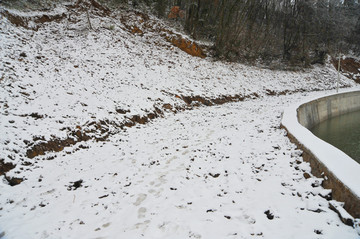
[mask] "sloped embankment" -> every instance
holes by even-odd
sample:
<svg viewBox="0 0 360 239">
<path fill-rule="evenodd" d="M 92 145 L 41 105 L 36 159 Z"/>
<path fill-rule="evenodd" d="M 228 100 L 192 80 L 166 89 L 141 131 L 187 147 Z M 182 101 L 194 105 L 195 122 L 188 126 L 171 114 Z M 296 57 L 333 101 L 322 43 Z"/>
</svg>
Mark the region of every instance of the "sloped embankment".
<svg viewBox="0 0 360 239">
<path fill-rule="evenodd" d="M 320 67 L 301 72 L 287 72 L 273 71 L 203 58 L 206 54 L 199 45 L 169 27 L 158 19 L 136 11 L 124 10 L 115 13 L 93 1 L 80 0 L 73 4 L 66 5 L 48 12 L 22 12 L 6 10 L 0 14 L 7 16 L 6 28 L 1 28 L 0 32 L 4 37 L 0 39 L 0 57 L 5 61 L 0 73 L 0 112 L 3 118 L 0 161 L 1 174 L 5 174 L 11 185 L 22 180 L 21 172 L 34 166 L 34 158 L 53 159 L 57 155 L 50 152 L 59 152 L 71 146 L 76 145 L 74 151 L 88 147 L 82 143 L 90 140 L 103 141 L 110 136 L 137 124 L 144 124 L 156 118 L 201 106 L 210 106 L 256 98 L 268 95 L 280 95 L 334 88 L 334 69 Z M 179 50 L 174 41 L 180 42 L 184 49 Z M 349 82 L 342 80 L 341 87 L 350 86 Z"/>
<path fill-rule="evenodd" d="M 340 63 L 340 70 L 344 76 L 348 77 L 348 78 L 353 80 L 357 83 L 360 84 L 360 61 L 356 59 L 351 57 L 347 57 L 347 58 L 341 60 Z M 338 59 L 334 58 L 332 60 L 333 64 L 336 69 L 338 68 Z"/>
</svg>

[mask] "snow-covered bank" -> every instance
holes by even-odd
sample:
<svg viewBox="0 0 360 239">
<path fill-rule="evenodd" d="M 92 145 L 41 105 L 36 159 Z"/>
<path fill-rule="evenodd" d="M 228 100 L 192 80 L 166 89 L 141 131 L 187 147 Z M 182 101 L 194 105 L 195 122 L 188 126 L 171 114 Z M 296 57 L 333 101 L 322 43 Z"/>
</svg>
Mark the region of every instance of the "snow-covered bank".
<svg viewBox="0 0 360 239">
<path fill-rule="evenodd" d="M 124 12 L 117 13 L 112 17 L 101 17 L 93 14 L 91 21 L 96 31 L 89 31 L 85 12 L 74 13 L 70 11 L 68 17 L 59 22 L 50 22 L 42 24 L 38 31 L 27 30 L 20 27 L 15 27 L 4 19 L 7 28 L 1 28 L 0 57 L 4 63 L 1 67 L 1 110 L 2 114 L 1 131 L 5 132 L 1 138 L 1 148 L 6 161 L 11 157 L 14 164 L 25 158 L 27 145 L 34 142 L 34 135 L 39 139 L 50 140 L 54 138 L 66 138 L 71 129 L 80 128 L 84 131 L 92 131 L 92 122 L 123 122 L 133 115 L 145 115 L 156 107 L 161 109 L 165 103 L 175 107 L 187 104 L 175 95 L 200 96 L 214 98 L 225 95 L 241 95 L 246 96 L 255 93 L 261 96 L 275 92 L 290 91 L 305 91 L 329 89 L 335 87 L 336 71 L 330 67 L 318 67 L 300 72 L 291 72 L 273 71 L 236 64 L 215 62 L 210 59 L 199 59 L 188 55 L 166 41 L 156 32 L 144 30 L 143 36 L 129 32 L 122 21 L 124 15 L 130 15 L 126 24 L 142 26 L 143 19 Z M 161 29 L 167 26 L 156 20 L 153 29 Z M 354 84 L 342 77 L 341 86 Z M 119 110 L 126 113 L 120 115 Z"/>
<path fill-rule="evenodd" d="M 315 136 L 310 130 L 314 126 L 327 119 L 354 111 L 360 110 L 360 90 L 352 91 L 346 90 L 340 93 L 328 95 L 305 102 L 300 102 L 286 109 L 283 115 L 282 124 L 293 138 L 298 144 L 300 148 L 308 153 L 313 168 L 316 164 L 316 170 L 312 171 L 316 176 L 325 178 L 324 187 L 333 188 L 333 197 L 344 202 L 347 210 L 356 217 L 360 217 L 360 185 L 356 182 L 360 182 L 360 164 L 339 149 Z"/>
<path fill-rule="evenodd" d="M 53 161 L 38 161 L 36 168 L 26 174 L 27 180 L 13 188 L 1 183 L 1 212 L 0 222 L 9 238 L 64 238 L 78 238 L 85 235 L 89 238 L 228 238 L 358 238 L 356 231 L 350 227 L 342 224 L 336 213 L 328 209 L 328 201 L 320 196 L 330 193 L 321 187 L 318 178 L 305 179 L 303 174 L 310 171 L 309 165 L 301 160 L 301 151 L 296 150 L 279 127 L 283 106 L 301 98 L 301 93 L 292 96 L 270 97 L 213 107 L 205 107 L 177 114 L 164 119 L 157 119 L 147 125 L 132 128 L 111 138 L 109 142 L 85 144 L 90 147 L 71 154 L 62 153 Z M 80 188 L 71 187 L 77 180 L 83 180 Z"/>
<path fill-rule="evenodd" d="M 86 13 L 69 11 L 68 16 L 60 22 L 47 22 L 36 31 L 14 26 L 2 18 L 7 27 L 0 29 L 0 59 L 4 64 L 0 65 L 0 133 L 0 159 L 17 165 L 8 175 L 27 179 L 19 185 L 10 187 L 2 175 L 4 183 L 0 185 L 0 236 L 4 232 L 6 238 L 95 238 L 99 237 L 112 238 L 185 238 L 247 238 L 251 237 L 278 238 L 358 238 L 355 230 L 341 223 L 336 213 L 328 209 L 328 201 L 319 195 L 326 196 L 329 192 L 320 187 L 318 179 L 311 177 L 306 180 L 302 174 L 310 172 L 308 164 L 302 161 L 301 154 L 279 128 L 282 109 L 292 101 L 297 100 L 312 91 L 333 89 L 336 85 L 336 71 L 330 67 L 317 67 L 299 72 L 272 71 L 241 65 L 191 57 L 168 43 L 155 31 L 143 31 L 142 35 L 131 33 L 120 19 L 129 12 L 120 12 L 109 17 L 95 15 L 90 10 L 93 31 L 89 31 Z M 30 159 L 26 157 L 26 150 L 37 139 L 44 141 L 54 138 L 67 138 L 71 129 L 88 130 L 93 126 L 92 122 L 104 122 L 113 134 L 103 142 L 86 141 L 56 153 L 50 153 Z M 190 106 L 180 96 L 200 96 L 208 99 L 226 95 L 248 96 L 255 93 L 258 99 L 212 107 L 201 107 L 175 114 L 167 106 L 163 118 L 157 118 L 145 125 L 121 129 L 105 122 L 121 122 L 134 115 L 144 116 L 155 107 L 162 108 L 169 104 L 172 108 Z M 144 20 L 135 15 L 127 18 L 141 28 Z M 276 92 L 303 92 L 288 96 L 268 96 Z M 340 86 L 353 86 L 353 82 L 342 77 Z M 167 28 L 163 23 L 157 22 L 155 28 Z"/>
</svg>

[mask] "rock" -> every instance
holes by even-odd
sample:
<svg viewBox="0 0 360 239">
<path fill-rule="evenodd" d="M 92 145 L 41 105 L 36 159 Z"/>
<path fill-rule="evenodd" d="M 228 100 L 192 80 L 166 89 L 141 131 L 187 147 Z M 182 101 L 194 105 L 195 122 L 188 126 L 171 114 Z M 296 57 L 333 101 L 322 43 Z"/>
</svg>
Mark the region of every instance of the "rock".
<svg viewBox="0 0 360 239">
<path fill-rule="evenodd" d="M 5 163 L 4 160 L 0 159 L 0 176 L 4 174 L 14 168 L 15 168 L 16 165 L 13 164 L 9 162 L 10 163 Z"/>
<path fill-rule="evenodd" d="M 217 178 L 221 175 L 218 173 L 214 174 L 210 173 L 209 174 L 210 176 L 214 178 Z"/>
<path fill-rule="evenodd" d="M 167 103 L 168 104 L 165 104 L 162 106 L 163 108 L 168 110 L 172 110 L 173 106 L 172 108 L 172 105 Z"/>
<path fill-rule="evenodd" d="M 349 226 L 354 226 L 354 219 L 343 207 L 343 203 L 342 203 L 335 201 L 330 201 L 329 204 L 329 208 L 334 211 L 338 214 L 340 218 L 343 223 Z"/>
<path fill-rule="evenodd" d="M 21 181 L 22 183 L 24 179 L 21 178 L 11 177 L 6 176 L 6 174 L 4 174 L 5 179 L 6 179 L 10 186 L 15 186 L 21 183 Z"/>
<path fill-rule="evenodd" d="M 319 195 L 329 201 L 332 200 L 332 190 L 328 189 L 326 189 L 322 190 L 319 194 Z"/>
<path fill-rule="evenodd" d="M 310 185 L 315 188 L 321 186 L 322 182 L 318 180 L 316 180 Z"/>
<path fill-rule="evenodd" d="M 117 113 L 121 114 L 125 114 L 130 112 L 130 110 L 124 110 L 120 108 L 117 108 L 115 109 Z"/>
<path fill-rule="evenodd" d="M 71 185 L 69 185 L 68 188 L 69 191 L 74 190 L 75 190 L 80 187 L 82 186 L 83 181 L 81 178 L 80 180 L 73 182 L 69 182 L 73 184 Z"/>
<path fill-rule="evenodd" d="M 359 236 L 360 234 L 360 219 L 355 219 L 354 222 L 354 227 L 358 234 Z"/>
<path fill-rule="evenodd" d="M 266 215 L 269 220 L 273 220 L 274 219 L 274 215 L 269 211 L 271 210 L 268 210 L 264 212 L 265 215 L 266 213 Z"/>
</svg>

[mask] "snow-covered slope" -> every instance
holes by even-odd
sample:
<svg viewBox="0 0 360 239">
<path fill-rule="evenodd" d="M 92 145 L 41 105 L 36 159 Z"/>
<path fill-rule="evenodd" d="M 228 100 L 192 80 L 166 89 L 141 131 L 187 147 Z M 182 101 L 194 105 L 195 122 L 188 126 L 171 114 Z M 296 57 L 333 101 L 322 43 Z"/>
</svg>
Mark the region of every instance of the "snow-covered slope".
<svg viewBox="0 0 360 239">
<path fill-rule="evenodd" d="M 249 238 L 253 237 L 278 238 L 358 238 L 355 230 L 341 223 L 335 212 L 328 209 L 328 202 L 318 194 L 329 193 L 316 184 L 317 178 L 304 179 L 303 174 L 310 171 L 308 164 L 302 161 L 301 154 L 279 128 L 281 111 L 290 101 L 297 100 L 313 91 L 333 89 L 336 85 L 336 71 L 330 67 L 317 67 L 299 72 L 274 71 L 242 65 L 192 57 L 166 41 L 166 37 L 174 32 L 156 18 L 145 18 L 140 14 L 124 10 L 108 15 L 101 14 L 90 8 L 91 31 L 85 10 L 59 7 L 54 14 L 66 14 L 62 19 L 41 24 L 34 21 L 27 22 L 28 29 L 11 24 L 6 18 L 1 18 L 0 41 L 0 133 L 0 161 L 15 164 L 16 168 L 6 173 L 7 177 L 25 178 L 21 184 L 11 187 L 2 175 L 4 183 L 0 185 L 0 234 L 8 238 L 187 238 Z M 202 103 L 214 105 L 227 99 L 246 101 L 205 108 Z M 58 143 L 57 152 L 47 152 L 46 142 Z M 341 78 L 340 86 L 355 86 L 349 80 Z M 29 150 L 37 146 L 38 156 L 29 154 Z M 147 124 L 127 127 L 152 118 Z M 11 12 L 26 17 L 30 14 Z M 140 31 L 132 32 L 135 25 Z"/>
</svg>

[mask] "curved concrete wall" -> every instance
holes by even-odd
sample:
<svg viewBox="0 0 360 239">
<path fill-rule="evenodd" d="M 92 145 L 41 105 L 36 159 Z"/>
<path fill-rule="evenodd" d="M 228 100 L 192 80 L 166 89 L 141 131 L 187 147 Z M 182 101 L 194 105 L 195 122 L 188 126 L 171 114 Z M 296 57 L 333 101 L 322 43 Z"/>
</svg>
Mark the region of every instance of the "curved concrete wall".
<svg viewBox="0 0 360 239">
<path fill-rule="evenodd" d="M 304 160 L 309 162 L 312 169 L 312 174 L 323 179 L 323 187 L 331 189 L 333 198 L 339 201 L 345 202 L 344 208 L 354 217 L 360 218 L 360 164 L 338 149 L 313 135 L 308 129 L 310 129 L 317 124 L 329 118 L 359 110 L 360 110 L 360 90 L 350 92 L 332 95 L 316 99 L 305 103 L 292 106 L 285 110 L 282 121 L 282 126 L 288 131 L 288 135 L 291 141 L 297 144 L 303 151 L 303 156 Z"/>
<path fill-rule="evenodd" d="M 318 124 L 330 118 L 338 116 L 344 114 L 360 110 L 360 91 L 354 91 L 356 92 L 351 92 L 333 95 L 325 97 L 320 98 L 310 102 L 303 104 L 298 108 L 297 113 L 298 120 L 300 124 L 309 129 Z"/>
</svg>

